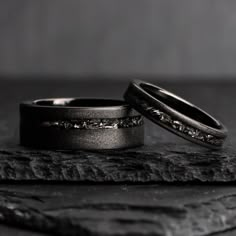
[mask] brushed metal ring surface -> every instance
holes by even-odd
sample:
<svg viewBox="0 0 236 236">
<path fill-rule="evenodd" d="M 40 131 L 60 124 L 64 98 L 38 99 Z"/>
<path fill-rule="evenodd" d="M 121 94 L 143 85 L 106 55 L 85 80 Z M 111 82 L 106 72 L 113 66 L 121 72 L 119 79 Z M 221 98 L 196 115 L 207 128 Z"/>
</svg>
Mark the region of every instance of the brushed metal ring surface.
<svg viewBox="0 0 236 236">
<path fill-rule="evenodd" d="M 47 98 L 32 101 L 22 102 L 20 105 L 20 144 L 26 146 L 37 148 L 54 149 L 83 149 L 90 150 L 113 149 L 119 149 L 136 147 L 144 144 L 144 125 L 142 116 L 130 107 L 126 102 L 117 100 L 105 99 L 83 98 Z"/>
<path fill-rule="evenodd" d="M 227 130 L 223 124 L 198 107 L 192 104 L 170 92 L 164 89 L 149 83 L 142 81 L 136 80 L 131 82 L 124 95 L 125 100 L 140 113 L 155 123 L 177 135 L 197 144 L 210 148 L 218 149 L 222 147 L 227 136 Z"/>
</svg>

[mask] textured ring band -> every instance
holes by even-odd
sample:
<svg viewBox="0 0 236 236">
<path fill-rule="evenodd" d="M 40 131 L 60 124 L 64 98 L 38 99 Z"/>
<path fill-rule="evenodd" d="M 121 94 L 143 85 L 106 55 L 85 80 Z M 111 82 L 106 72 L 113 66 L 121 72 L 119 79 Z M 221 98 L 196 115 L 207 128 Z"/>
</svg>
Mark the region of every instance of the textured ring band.
<svg viewBox="0 0 236 236">
<path fill-rule="evenodd" d="M 140 113 L 148 118 L 155 123 L 180 136 L 188 140 L 203 146 L 216 149 L 222 147 L 223 144 L 227 136 L 227 131 L 223 124 L 199 108 L 183 99 L 163 89 L 152 84 L 137 80 L 130 83 L 130 84 L 124 96 L 125 100 Z"/>
<path fill-rule="evenodd" d="M 60 98 L 56 99 L 43 99 L 20 103 L 20 141 L 21 145 L 38 148 L 55 149 L 85 149 L 89 150 L 106 149 L 111 149 L 128 148 L 143 145 L 144 139 L 144 128 L 142 116 L 135 112 L 128 104 L 123 101 L 102 99 L 90 99 L 68 98 Z"/>
</svg>

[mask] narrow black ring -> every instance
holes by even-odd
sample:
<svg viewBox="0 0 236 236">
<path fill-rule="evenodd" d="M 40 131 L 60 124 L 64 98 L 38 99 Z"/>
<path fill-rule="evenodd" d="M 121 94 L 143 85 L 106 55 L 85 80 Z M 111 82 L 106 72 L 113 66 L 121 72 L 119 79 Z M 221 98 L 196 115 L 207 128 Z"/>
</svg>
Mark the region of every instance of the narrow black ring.
<svg viewBox="0 0 236 236">
<path fill-rule="evenodd" d="M 221 148 L 227 136 L 227 130 L 224 125 L 204 111 L 196 106 L 168 91 L 152 84 L 137 80 L 131 82 L 127 90 L 124 95 L 125 100 L 140 113 L 148 118 L 155 123 L 180 136 L 190 141 L 209 148 L 214 148 L 216 149 Z"/>
<path fill-rule="evenodd" d="M 128 148 L 143 145 L 144 139 L 144 128 L 142 116 L 130 107 L 126 102 L 117 100 L 105 99 L 83 98 L 47 98 L 24 102 L 20 104 L 20 141 L 21 145 L 37 148 L 58 149 L 87 149 L 91 150 L 100 149 L 111 149 Z"/>
</svg>

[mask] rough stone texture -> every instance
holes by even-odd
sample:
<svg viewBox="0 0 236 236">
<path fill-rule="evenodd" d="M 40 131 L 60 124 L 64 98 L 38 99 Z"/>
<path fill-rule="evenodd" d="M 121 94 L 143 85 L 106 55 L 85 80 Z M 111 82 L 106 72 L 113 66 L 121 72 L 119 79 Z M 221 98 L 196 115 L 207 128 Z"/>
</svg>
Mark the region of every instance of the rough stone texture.
<svg viewBox="0 0 236 236">
<path fill-rule="evenodd" d="M 224 194 L 221 188 L 217 187 L 191 186 L 179 187 L 155 185 L 149 186 L 83 186 L 72 186 L 68 187 L 48 186 L 45 190 L 43 186 L 1 186 L 0 209 L 1 216 L 0 221 L 5 224 L 56 235 L 149 235 L 168 236 L 172 235 L 179 236 L 209 235 L 218 232 L 229 231 L 235 229 L 236 205 L 236 191 L 234 187 L 224 187 Z M 145 192 L 149 195 L 149 202 L 144 202 L 148 197 Z M 108 195 L 103 195 L 105 190 Z M 174 198 L 169 194 L 174 194 Z M 155 189 L 159 189 L 158 193 Z M 170 202 L 171 198 L 174 202 Z M 183 196 L 187 194 L 190 196 Z"/>
<path fill-rule="evenodd" d="M 153 181 L 176 182 L 198 181 L 205 182 L 228 182 L 236 180 L 236 154 L 232 149 L 230 153 L 220 152 L 211 152 L 211 156 L 210 154 L 198 151 L 183 151 L 171 150 L 171 146 L 167 145 L 165 148 L 157 150 L 148 150 L 142 149 L 122 151 L 91 152 L 75 151 L 51 151 L 29 150 L 0 150 L 0 180 L 14 180 L 18 181 L 23 180 L 65 181 L 106 182 L 155 182 Z"/>
<path fill-rule="evenodd" d="M 95 152 L 71 151 L 52 151 L 28 149 L 18 145 L 18 102 L 27 99 L 45 97 L 76 96 L 98 96 L 120 98 L 127 84 L 110 84 L 100 80 L 92 83 L 72 83 L 58 82 L 55 88 L 55 83 L 44 83 L 38 82 L 30 83 L 0 82 L 0 180 L 0 222 L 4 224 L 0 228 L 4 235 L 30 235 L 29 229 L 41 234 L 68 235 L 105 235 L 190 236 L 199 236 L 216 234 L 222 236 L 235 236 L 236 218 L 236 190 L 234 183 L 236 176 L 235 138 L 236 134 L 235 123 L 236 113 L 234 101 L 236 84 L 187 83 L 169 84 L 163 85 L 201 106 L 224 122 L 230 130 L 229 138 L 224 149 L 220 151 L 213 151 L 199 147 L 177 137 L 146 121 L 146 145 L 141 148 L 118 151 Z M 16 227 L 23 228 L 17 231 L 12 228 Z M 152 185 L 157 180 L 159 184 Z"/>
</svg>

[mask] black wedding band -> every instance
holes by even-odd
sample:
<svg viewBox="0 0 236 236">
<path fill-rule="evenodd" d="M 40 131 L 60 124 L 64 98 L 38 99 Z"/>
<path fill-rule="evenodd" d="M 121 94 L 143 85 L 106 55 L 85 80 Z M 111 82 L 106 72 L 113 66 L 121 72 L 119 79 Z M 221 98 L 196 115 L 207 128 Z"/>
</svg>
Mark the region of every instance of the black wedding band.
<svg viewBox="0 0 236 236">
<path fill-rule="evenodd" d="M 227 131 L 223 124 L 196 106 L 177 96 L 163 89 L 152 84 L 137 80 L 132 82 L 125 93 L 124 97 L 127 102 L 139 112 L 155 123 L 180 136 L 188 140 L 203 146 L 216 149 L 221 148 L 227 136 Z"/>
<path fill-rule="evenodd" d="M 132 109 L 126 102 L 117 100 L 97 99 L 60 98 L 56 99 L 43 99 L 20 103 L 20 141 L 21 145 L 37 148 L 56 149 L 85 149 L 89 150 L 108 149 L 115 149 L 135 147 L 143 145 L 144 139 L 144 128 L 142 116 Z"/>
</svg>

